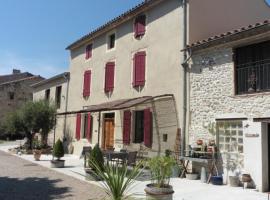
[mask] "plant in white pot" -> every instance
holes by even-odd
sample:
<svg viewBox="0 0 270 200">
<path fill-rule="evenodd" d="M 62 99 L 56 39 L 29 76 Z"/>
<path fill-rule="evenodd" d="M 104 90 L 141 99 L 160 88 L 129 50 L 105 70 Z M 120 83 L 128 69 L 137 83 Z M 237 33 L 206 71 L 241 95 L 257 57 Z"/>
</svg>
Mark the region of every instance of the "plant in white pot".
<svg viewBox="0 0 270 200">
<path fill-rule="evenodd" d="M 61 160 L 61 159 L 64 155 L 64 149 L 62 141 L 59 139 L 58 139 L 54 146 L 53 151 L 53 156 L 57 158 L 56 160 L 51 160 L 51 167 L 54 168 L 63 168 L 64 166 L 65 160 Z"/>
<path fill-rule="evenodd" d="M 173 196 L 174 190 L 173 192 L 173 188 L 170 184 L 170 179 L 172 172 L 172 167 L 176 164 L 175 160 L 171 157 L 163 156 L 159 157 L 155 157 L 149 160 L 148 164 L 151 172 L 151 176 L 152 180 L 151 184 L 146 185 L 145 191 L 148 199 L 162 199 L 171 200 Z"/>
</svg>

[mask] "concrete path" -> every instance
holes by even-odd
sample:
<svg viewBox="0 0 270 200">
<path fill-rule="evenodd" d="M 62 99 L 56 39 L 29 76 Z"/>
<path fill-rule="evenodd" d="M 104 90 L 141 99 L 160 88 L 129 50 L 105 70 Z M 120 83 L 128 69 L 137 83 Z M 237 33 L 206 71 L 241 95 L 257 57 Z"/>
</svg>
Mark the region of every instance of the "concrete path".
<svg viewBox="0 0 270 200">
<path fill-rule="evenodd" d="M 38 165 L 7 153 L 0 151 L 0 200 L 51 200 L 55 199 L 76 200 L 88 200 L 92 199 L 94 200 L 103 199 L 105 195 L 101 188 L 96 186 L 79 180 L 69 176 L 65 175 L 44 167 Z"/>
</svg>

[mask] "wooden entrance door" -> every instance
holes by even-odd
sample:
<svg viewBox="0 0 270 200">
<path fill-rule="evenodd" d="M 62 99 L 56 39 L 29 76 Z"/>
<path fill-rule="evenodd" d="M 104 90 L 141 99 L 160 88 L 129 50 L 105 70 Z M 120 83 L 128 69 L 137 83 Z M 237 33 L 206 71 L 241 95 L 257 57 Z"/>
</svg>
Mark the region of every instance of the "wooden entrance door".
<svg viewBox="0 0 270 200">
<path fill-rule="evenodd" d="M 110 119 L 105 118 L 104 121 L 104 125 L 103 142 L 103 146 L 102 144 L 103 149 L 107 150 L 108 149 L 112 149 L 114 146 L 114 129 L 115 125 L 114 124 L 114 118 L 108 118 Z"/>
</svg>

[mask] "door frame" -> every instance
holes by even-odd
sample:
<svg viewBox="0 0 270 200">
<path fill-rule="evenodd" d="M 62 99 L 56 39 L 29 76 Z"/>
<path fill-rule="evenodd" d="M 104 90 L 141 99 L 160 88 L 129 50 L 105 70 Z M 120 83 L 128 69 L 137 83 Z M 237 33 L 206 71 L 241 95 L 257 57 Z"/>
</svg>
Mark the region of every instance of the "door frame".
<svg viewBox="0 0 270 200">
<path fill-rule="evenodd" d="M 105 126 L 106 122 L 108 122 L 112 121 L 114 126 L 113 133 L 114 138 L 115 136 L 115 114 L 113 113 L 105 113 L 104 115 L 103 113 L 103 117 L 102 130 L 103 128 L 102 134 L 101 145 L 102 149 L 104 149 L 105 151 L 106 147 L 106 136 L 107 136 L 106 132 L 106 128 Z M 111 116 L 105 116 L 109 114 Z M 114 146 L 114 141 L 113 144 Z"/>
</svg>

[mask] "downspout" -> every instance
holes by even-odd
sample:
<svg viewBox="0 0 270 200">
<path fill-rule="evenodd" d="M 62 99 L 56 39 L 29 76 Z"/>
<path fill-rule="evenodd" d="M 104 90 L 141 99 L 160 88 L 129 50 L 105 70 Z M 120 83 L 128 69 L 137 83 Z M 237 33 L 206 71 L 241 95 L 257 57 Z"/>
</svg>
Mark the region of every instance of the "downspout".
<svg viewBox="0 0 270 200">
<path fill-rule="evenodd" d="M 184 156 L 186 135 L 186 127 L 187 119 L 186 121 L 187 111 L 187 66 L 188 66 L 186 61 L 188 56 L 186 50 L 183 53 L 183 61 L 182 66 L 184 71 L 183 86 L 184 91 L 183 92 L 183 125 L 181 136 L 181 156 Z M 187 45 L 187 0 L 182 0 L 183 8 L 183 49 L 186 49 Z"/>
<path fill-rule="evenodd" d="M 63 74 L 63 78 L 67 81 L 66 94 L 66 96 L 65 101 L 66 99 L 65 106 L 65 112 L 67 112 L 68 104 L 68 98 L 69 94 L 68 96 L 69 90 L 69 83 L 70 79 L 69 75 L 65 74 L 64 76 Z M 63 135 L 65 141 L 66 127 L 67 115 L 65 115 L 64 118 L 64 126 Z"/>
</svg>

